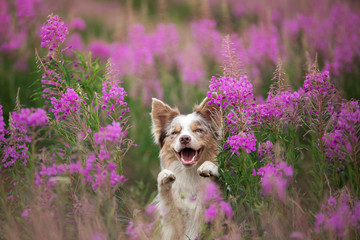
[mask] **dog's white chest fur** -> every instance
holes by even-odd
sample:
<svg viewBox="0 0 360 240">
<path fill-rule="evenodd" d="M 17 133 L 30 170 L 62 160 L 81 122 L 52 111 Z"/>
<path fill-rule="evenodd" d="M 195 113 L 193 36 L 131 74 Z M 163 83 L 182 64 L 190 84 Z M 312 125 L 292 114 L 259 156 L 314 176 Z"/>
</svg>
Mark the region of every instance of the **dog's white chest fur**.
<svg viewBox="0 0 360 240">
<path fill-rule="evenodd" d="M 209 180 L 208 178 L 203 178 L 197 173 L 197 169 L 192 168 L 190 169 L 185 169 L 182 167 L 180 162 L 174 162 L 169 169 L 173 171 L 177 179 L 174 183 L 172 187 L 172 192 L 173 192 L 176 204 L 180 211 L 184 219 L 185 229 L 185 235 L 191 239 L 194 239 L 198 235 L 197 231 L 200 227 L 203 210 L 202 206 L 200 193 L 201 194 L 202 187 L 204 187 Z"/>
<path fill-rule="evenodd" d="M 210 179 L 201 176 L 217 176 L 217 166 L 209 161 L 205 161 L 198 169 L 194 168 L 184 168 L 180 162 L 173 162 L 168 168 L 161 171 L 158 177 L 158 182 L 159 194 L 155 200 L 155 202 L 160 213 L 163 217 L 162 235 L 164 239 L 172 239 L 176 234 L 176 229 L 172 226 L 179 226 L 182 224 L 185 239 L 195 239 L 201 226 L 204 211 L 201 196 L 202 191 Z M 164 219 L 171 212 L 177 212 L 178 216 L 174 218 Z"/>
</svg>

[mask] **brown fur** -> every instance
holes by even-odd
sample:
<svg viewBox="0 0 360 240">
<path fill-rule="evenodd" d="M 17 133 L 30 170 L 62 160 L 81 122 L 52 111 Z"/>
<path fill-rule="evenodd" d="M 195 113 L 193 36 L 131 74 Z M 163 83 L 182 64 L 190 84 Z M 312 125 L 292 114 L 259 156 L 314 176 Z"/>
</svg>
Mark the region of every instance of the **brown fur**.
<svg viewBox="0 0 360 240">
<path fill-rule="evenodd" d="M 218 176 L 216 159 L 217 152 L 217 138 L 220 133 L 219 107 L 213 104 L 209 105 L 210 99 L 206 98 L 200 105 L 194 107 L 194 113 L 187 115 L 181 115 L 177 108 L 174 109 L 157 99 L 153 99 L 152 112 L 153 127 L 152 130 L 156 143 L 160 145 L 160 160 L 162 170 L 158 177 L 158 187 L 159 193 L 155 201 L 162 216 L 163 222 L 167 224 L 163 228 L 163 239 L 188 239 L 184 236 L 190 234 L 192 240 L 198 233 L 200 220 L 203 214 L 203 210 L 202 203 L 197 199 L 195 205 L 187 200 L 192 196 L 196 196 L 202 189 L 204 184 L 209 181 L 209 177 Z M 200 155 L 194 155 L 193 160 L 185 160 L 191 162 L 185 162 L 179 160 L 178 152 L 185 148 L 191 148 L 197 152 L 201 151 Z M 188 134 L 192 141 L 187 145 L 180 142 L 181 136 L 187 136 Z"/>
<path fill-rule="evenodd" d="M 155 142 L 161 146 L 162 148 L 163 144 L 164 133 L 163 131 L 170 120 L 179 115 L 180 115 L 180 113 L 178 109 L 174 109 L 160 101 L 161 100 L 153 99 L 152 108 L 152 114 L 153 126 L 152 131 L 153 133 L 155 138 Z"/>
</svg>

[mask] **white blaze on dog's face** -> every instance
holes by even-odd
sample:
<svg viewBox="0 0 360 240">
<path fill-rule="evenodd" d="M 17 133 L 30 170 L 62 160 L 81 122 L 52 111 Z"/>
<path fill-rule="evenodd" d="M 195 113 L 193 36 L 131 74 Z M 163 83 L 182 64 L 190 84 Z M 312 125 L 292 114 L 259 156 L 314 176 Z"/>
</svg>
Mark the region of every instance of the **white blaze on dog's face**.
<svg viewBox="0 0 360 240">
<path fill-rule="evenodd" d="M 161 146 L 160 155 L 161 163 L 163 168 L 167 168 L 174 161 L 180 161 L 185 167 L 200 166 L 205 160 L 212 161 L 216 157 L 217 143 L 216 139 L 219 132 L 219 122 L 215 120 L 218 119 L 218 106 L 210 105 L 208 103 L 210 99 L 206 98 L 199 106 L 194 107 L 194 112 L 187 115 L 181 115 L 177 109 L 173 109 L 159 100 L 153 99 L 152 109 L 153 131 L 156 143 L 157 143 Z"/>
<path fill-rule="evenodd" d="M 165 130 L 168 137 L 167 141 L 170 143 L 178 158 L 184 166 L 191 166 L 195 164 L 200 158 L 205 146 L 207 138 L 211 137 L 211 130 L 204 118 L 200 114 L 196 113 L 194 113 L 187 115 L 180 115 L 173 119 L 169 125 Z"/>
</svg>

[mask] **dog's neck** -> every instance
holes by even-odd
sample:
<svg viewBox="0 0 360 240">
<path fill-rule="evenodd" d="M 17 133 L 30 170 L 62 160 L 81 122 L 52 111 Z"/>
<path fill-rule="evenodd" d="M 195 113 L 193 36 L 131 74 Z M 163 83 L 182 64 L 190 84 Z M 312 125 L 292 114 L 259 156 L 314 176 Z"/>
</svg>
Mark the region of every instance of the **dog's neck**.
<svg viewBox="0 0 360 240">
<path fill-rule="evenodd" d="M 174 161 L 169 165 L 168 169 L 174 172 L 176 176 L 186 181 L 189 180 L 195 180 L 199 178 L 197 171 L 198 166 L 196 165 L 188 167 L 183 166 L 183 164 L 179 161 Z"/>
<path fill-rule="evenodd" d="M 183 195 L 185 192 L 187 196 L 182 196 L 185 197 L 193 197 L 193 195 L 199 193 L 199 191 L 202 187 L 209 179 L 201 177 L 199 175 L 197 171 L 198 167 L 197 165 L 189 167 L 185 167 L 182 165 L 180 161 L 174 161 L 169 167 L 168 169 L 174 172 L 176 179 L 175 183 L 173 184 L 173 188 L 174 192 Z"/>
</svg>

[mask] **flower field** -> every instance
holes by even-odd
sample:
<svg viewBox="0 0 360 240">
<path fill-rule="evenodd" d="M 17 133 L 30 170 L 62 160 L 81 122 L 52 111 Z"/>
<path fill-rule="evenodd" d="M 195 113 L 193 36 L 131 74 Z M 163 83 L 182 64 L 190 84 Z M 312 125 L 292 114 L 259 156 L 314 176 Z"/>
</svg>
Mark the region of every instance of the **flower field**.
<svg viewBox="0 0 360 240">
<path fill-rule="evenodd" d="M 0 3 L 0 239 L 160 239 L 162 225 L 152 203 L 157 191 L 156 177 L 160 171 L 159 152 L 151 134 L 151 98 L 159 98 L 185 112 L 191 112 L 194 104 L 207 97 L 221 108 L 221 133 L 217 159 L 220 177 L 199 194 L 205 207 L 201 233 L 196 239 L 360 239 L 360 87 L 360 5 L 357 1 L 309 0 L 295 2 L 284 0 L 253 1 L 239 0 L 170 0 L 83 1 L 5 0 Z"/>
</svg>

